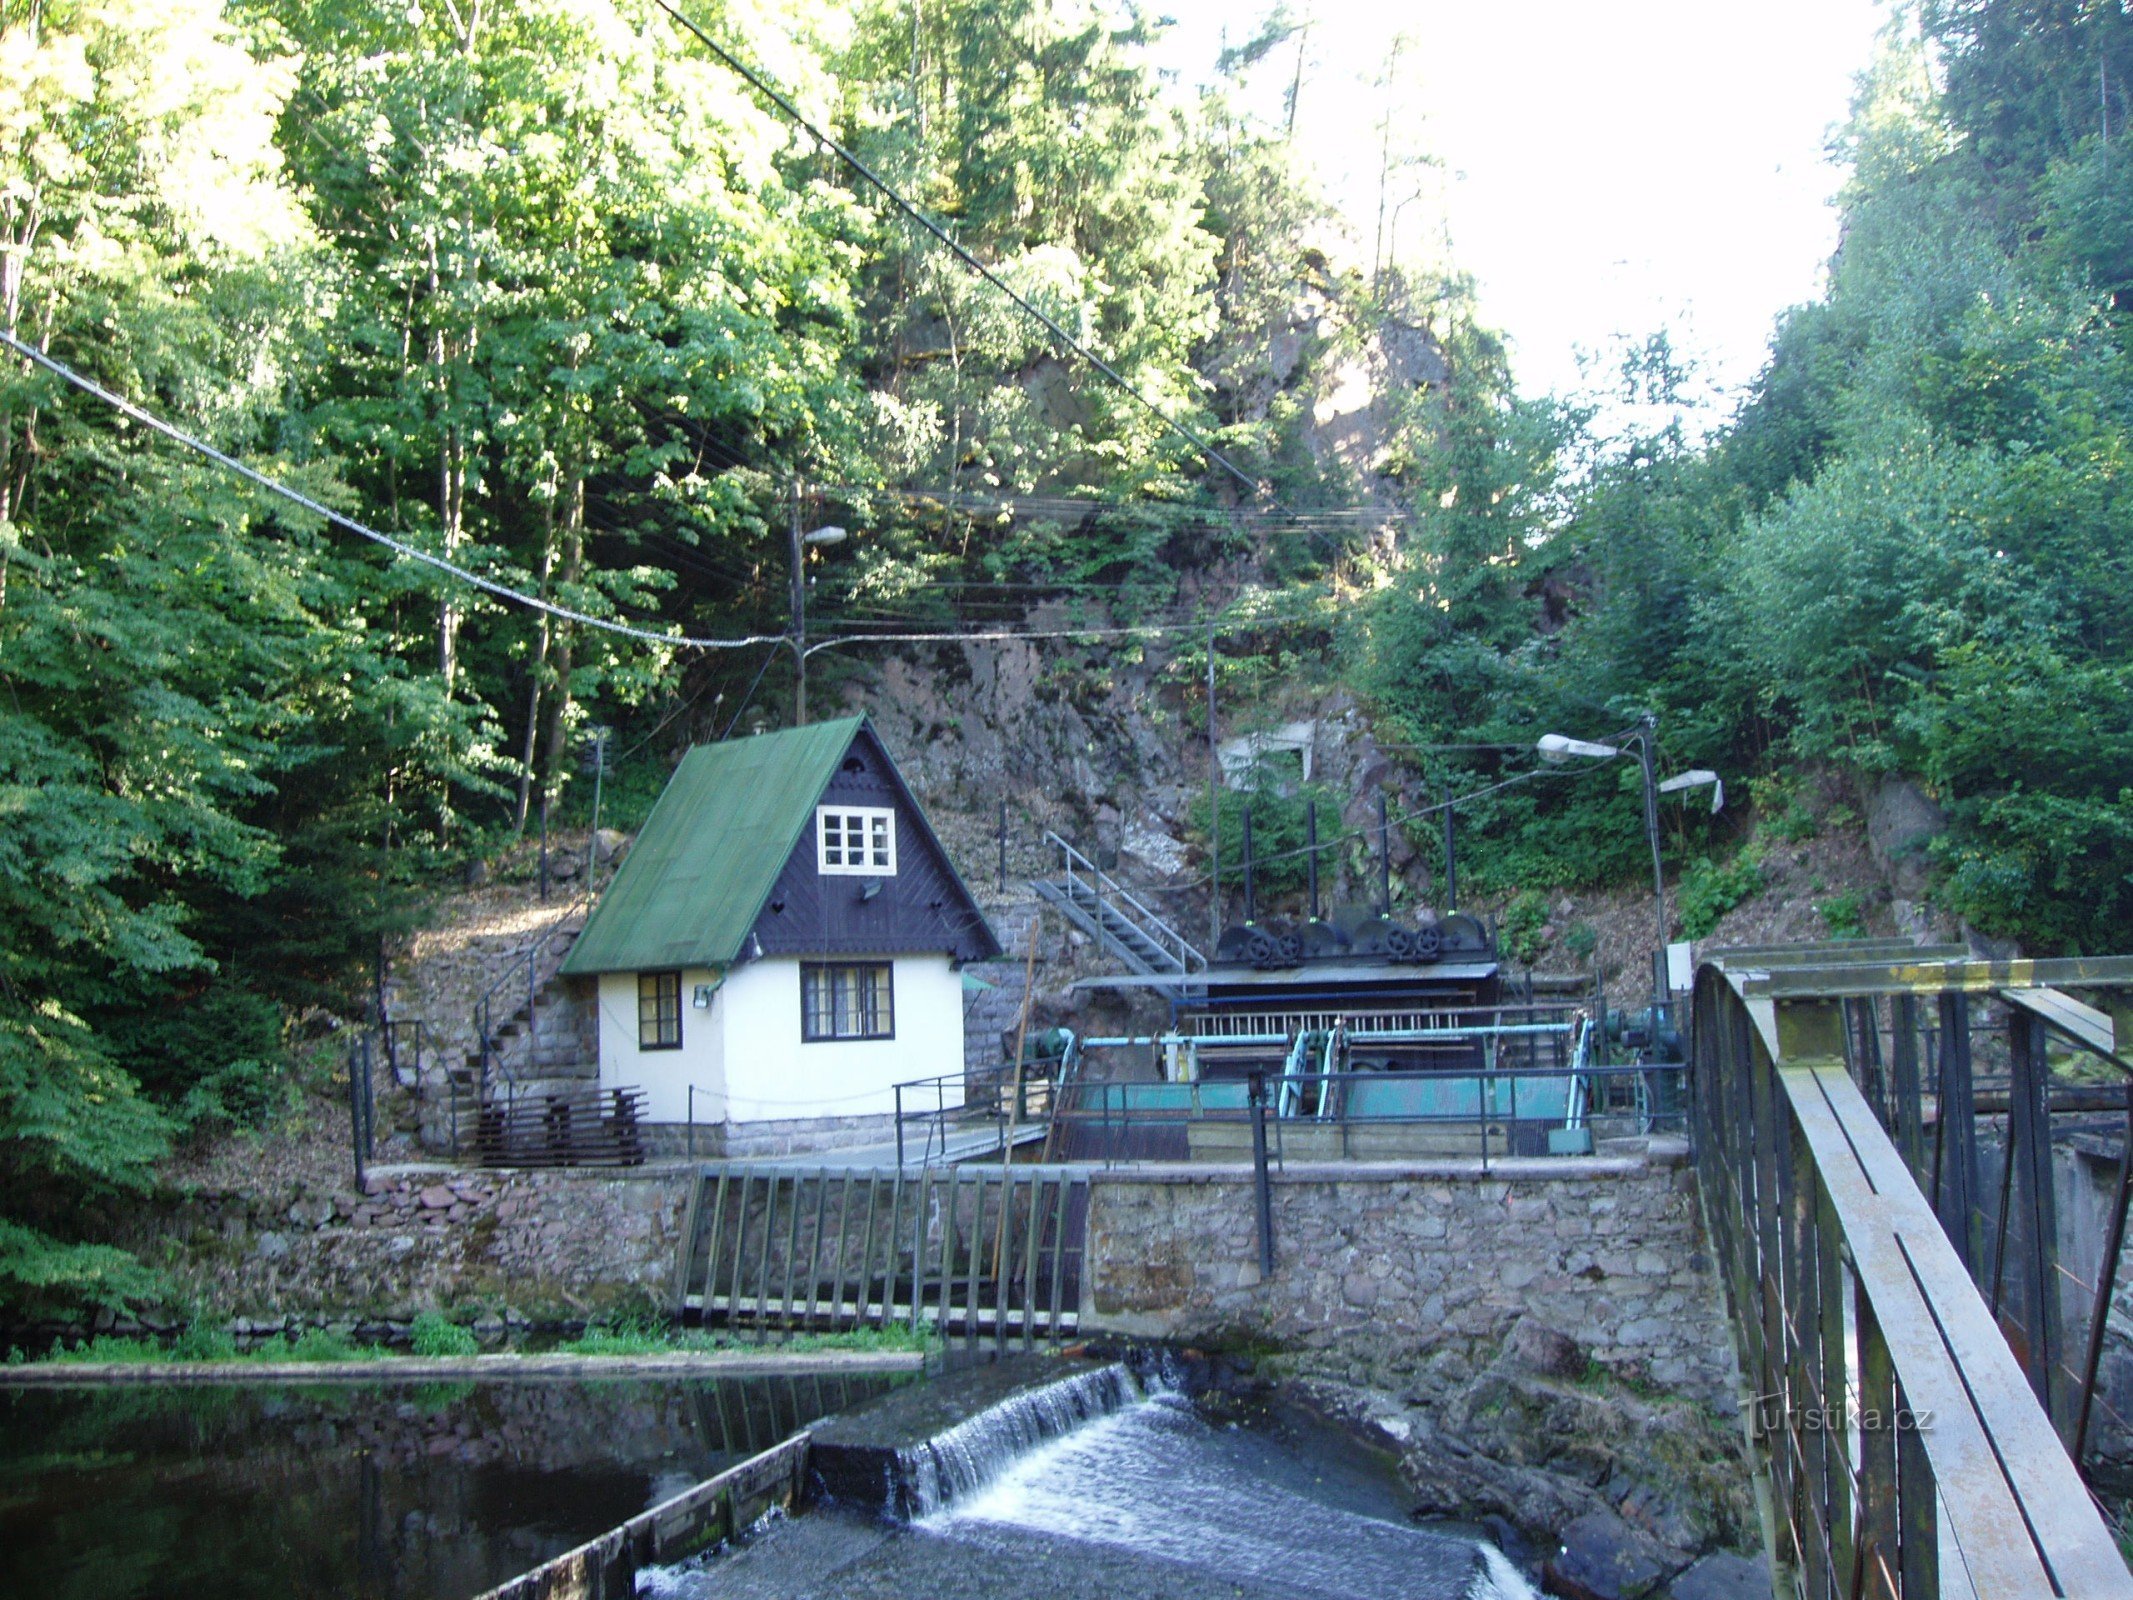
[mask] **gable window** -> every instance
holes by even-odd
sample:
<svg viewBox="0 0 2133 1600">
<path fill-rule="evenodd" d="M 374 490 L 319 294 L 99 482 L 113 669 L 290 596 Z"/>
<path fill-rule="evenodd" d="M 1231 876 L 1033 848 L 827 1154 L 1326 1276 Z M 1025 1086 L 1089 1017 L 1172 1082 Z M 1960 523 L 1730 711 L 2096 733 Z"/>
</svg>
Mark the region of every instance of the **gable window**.
<svg viewBox="0 0 2133 1600">
<path fill-rule="evenodd" d="M 677 971 L 639 973 L 638 978 L 638 1011 L 639 1045 L 640 1050 L 679 1049 L 682 1043 L 681 1024 L 681 974 Z"/>
<path fill-rule="evenodd" d="M 896 814 L 893 808 L 827 805 L 817 809 L 818 869 L 824 875 L 887 876 L 896 873 Z"/>
<path fill-rule="evenodd" d="M 887 1039 L 894 1038 L 892 964 L 887 962 L 801 964 L 802 1041 Z"/>
</svg>

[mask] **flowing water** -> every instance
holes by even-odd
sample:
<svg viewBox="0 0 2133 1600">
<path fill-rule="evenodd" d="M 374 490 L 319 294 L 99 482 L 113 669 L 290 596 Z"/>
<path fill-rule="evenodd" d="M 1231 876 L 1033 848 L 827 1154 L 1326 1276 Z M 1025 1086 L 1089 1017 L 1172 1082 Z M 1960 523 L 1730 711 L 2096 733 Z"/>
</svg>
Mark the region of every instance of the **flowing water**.
<svg viewBox="0 0 2133 1600">
<path fill-rule="evenodd" d="M 1493 1547 L 1409 1526 L 1397 1483 L 1340 1435 L 1296 1417 L 1266 1417 L 1256 1427 L 1213 1423 L 1175 1393 L 1144 1394 L 1122 1368 L 1107 1368 L 985 1410 L 903 1457 L 901 1497 L 892 1486 L 890 1506 L 823 1510 L 774 1524 L 747 1547 L 643 1576 L 641 1591 L 675 1600 L 785 1600 L 928 1595 L 940 1600 L 1201 1600 L 1214 1593 L 1236 1600 L 1530 1600 L 1533 1591 Z M 914 1513 L 906 1523 L 885 1521 L 880 1508 Z"/>
<path fill-rule="evenodd" d="M 463 1600 L 592 1537 L 829 1413 L 861 1404 L 896 1381 L 888 1376 L 794 1376 L 681 1381 L 487 1380 L 454 1384 L 338 1383 L 305 1387 L 127 1386 L 93 1390 L 0 1389 L 0 1597 L 49 1600 L 291 1600 L 291 1596 L 397 1600 Z"/>
</svg>

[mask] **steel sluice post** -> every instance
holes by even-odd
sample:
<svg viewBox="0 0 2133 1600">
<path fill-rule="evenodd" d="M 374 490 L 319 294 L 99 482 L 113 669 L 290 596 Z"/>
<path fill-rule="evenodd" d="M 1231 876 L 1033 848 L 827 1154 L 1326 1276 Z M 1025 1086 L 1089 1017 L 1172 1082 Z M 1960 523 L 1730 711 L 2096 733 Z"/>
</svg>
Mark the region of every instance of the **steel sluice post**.
<svg viewBox="0 0 2133 1600">
<path fill-rule="evenodd" d="M 1267 1091 L 1264 1073 L 1254 1071 L 1249 1079 L 1248 1096 L 1252 1125 L 1256 1230 L 1259 1264 L 1262 1280 L 1272 1277 L 1274 1269 L 1273 1229 L 1266 1129 Z"/>
</svg>

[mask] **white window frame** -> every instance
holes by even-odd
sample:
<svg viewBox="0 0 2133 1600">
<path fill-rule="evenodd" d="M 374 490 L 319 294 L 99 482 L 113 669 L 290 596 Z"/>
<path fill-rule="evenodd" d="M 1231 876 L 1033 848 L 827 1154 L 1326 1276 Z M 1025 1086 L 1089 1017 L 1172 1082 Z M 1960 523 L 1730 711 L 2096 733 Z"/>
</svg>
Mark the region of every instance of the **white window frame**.
<svg viewBox="0 0 2133 1600">
<path fill-rule="evenodd" d="M 894 876 L 897 871 L 897 818 L 895 808 L 848 805 L 823 805 L 817 807 L 816 828 L 819 874 L 875 877 Z M 855 850 L 850 837 L 856 826 L 860 843 Z"/>
</svg>

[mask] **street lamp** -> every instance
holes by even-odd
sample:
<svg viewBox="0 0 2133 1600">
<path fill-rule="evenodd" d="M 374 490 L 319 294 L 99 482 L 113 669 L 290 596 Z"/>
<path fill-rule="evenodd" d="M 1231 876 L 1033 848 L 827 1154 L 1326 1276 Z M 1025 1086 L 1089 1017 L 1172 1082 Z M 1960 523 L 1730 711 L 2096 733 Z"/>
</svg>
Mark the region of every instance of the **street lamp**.
<svg viewBox="0 0 2133 1600">
<path fill-rule="evenodd" d="M 803 533 L 800 526 L 798 485 L 794 486 L 790 516 L 791 608 L 790 642 L 795 654 L 796 677 L 795 681 L 794 718 L 796 726 L 804 725 L 807 720 L 805 609 L 804 558 L 806 547 L 835 545 L 848 537 L 847 530 L 840 526 L 825 526 Z"/>
<path fill-rule="evenodd" d="M 1634 728 L 1616 737 L 1621 743 L 1613 744 L 1575 740 L 1559 734 L 1543 734 L 1536 747 L 1543 760 L 1559 765 L 1573 758 L 1607 760 L 1622 755 L 1622 745 L 1634 742 L 1638 751 L 1643 787 L 1644 813 L 1654 876 L 1657 941 L 1653 964 L 1653 1001 L 1655 1022 L 1665 1003 L 1664 971 L 1670 928 L 1665 899 L 1656 795 L 1659 789 L 1654 772 L 1654 739 L 1656 719 L 1647 712 Z M 1686 780 L 1699 774 L 1683 774 L 1681 779 L 1668 779 L 1670 787 L 1692 787 Z M 1717 782 L 1715 774 L 1705 774 L 1713 783 Z"/>
<path fill-rule="evenodd" d="M 1714 791 L 1710 810 L 1714 815 L 1722 810 L 1724 801 L 1723 782 L 1716 773 L 1707 769 L 1693 769 L 1658 783 L 1658 792 L 1662 794 L 1676 793 L 1710 785 Z"/>
</svg>

